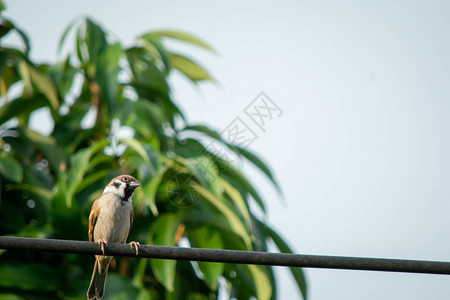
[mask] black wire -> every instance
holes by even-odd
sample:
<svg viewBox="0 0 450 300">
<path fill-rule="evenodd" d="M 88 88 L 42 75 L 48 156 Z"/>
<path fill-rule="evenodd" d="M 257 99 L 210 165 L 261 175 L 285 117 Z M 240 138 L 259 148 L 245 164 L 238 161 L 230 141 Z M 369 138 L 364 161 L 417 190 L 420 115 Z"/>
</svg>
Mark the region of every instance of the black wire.
<svg viewBox="0 0 450 300">
<path fill-rule="evenodd" d="M 130 244 L 108 244 L 105 248 L 105 255 L 163 259 L 230 263 L 281 266 L 311 268 L 344 269 L 353 270 L 383 271 L 450 275 L 450 262 L 409 260 L 332 256 L 306 255 L 279 253 L 271 253 L 252 251 L 222 250 L 216 249 L 190 248 L 144 245 L 140 246 L 138 256 Z M 98 243 L 82 241 L 9 237 L 2 236 L 0 240 L 0 249 L 15 250 L 47 251 L 84 254 L 101 255 L 102 253 Z"/>
</svg>

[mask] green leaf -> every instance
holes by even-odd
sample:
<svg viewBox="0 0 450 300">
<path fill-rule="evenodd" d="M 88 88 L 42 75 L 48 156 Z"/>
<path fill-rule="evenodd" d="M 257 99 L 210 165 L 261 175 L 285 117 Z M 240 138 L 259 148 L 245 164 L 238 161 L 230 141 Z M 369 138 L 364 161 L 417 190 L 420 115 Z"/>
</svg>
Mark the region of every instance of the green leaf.
<svg viewBox="0 0 450 300">
<path fill-rule="evenodd" d="M 78 239 L 86 239 L 86 232 L 81 220 L 81 211 L 77 202 L 72 195 L 68 196 L 67 186 L 68 184 L 68 175 L 65 171 L 59 173 L 57 181 L 55 185 L 53 197 L 50 204 L 50 223 L 53 228 L 54 234 L 53 238 Z"/>
<path fill-rule="evenodd" d="M 54 111 L 58 111 L 60 106 L 59 100 L 56 88 L 53 82 L 48 75 L 33 67 L 29 66 L 28 70 L 32 81 L 46 97 Z"/>
<path fill-rule="evenodd" d="M 109 274 L 106 282 L 105 295 L 103 298 L 105 300 L 121 300 L 136 299 L 138 295 L 139 291 L 132 283 L 130 279 L 125 277 L 118 274 Z"/>
<path fill-rule="evenodd" d="M 153 289 L 152 290 L 148 289 L 141 288 L 137 297 L 133 299 L 139 300 L 143 300 L 158 299 L 158 295 L 159 295 L 157 291 Z"/>
<path fill-rule="evenodd" d="M 48 102 L 42 94 L 38 94 L 33 96 L 29 98 L 18 98 L 11 101 L 2 106 L 0 110 L 0 125 L 11 119 L 16 117 L 23 116 L 28 116 L 34 111 L 42 107 L 47 106 Z"/>
<path fill-rule="evenodd" d="M 132 48 L 127 50 L 126 54 L 133 74 L 133 78 L 132 85 L 136 86 L 138 89 L 142 88 L 147 89 L 151 91 L 156 92 L 161 96 L 168 97 L 169 87 L 163 74 L 158 68 L 155 64 L 155 62 L 147 58 L 147 53 L 144 49 L 140 48 Z"/>
<path fill-rule="evenodd" d="M 273 291 L 267 269 L 270 267 L 264 266 L 239 264 L 237 265 L 228 265 L 224 274 L 231 283 L 231 296 L 238 299 L 250 299 L 254 298 L 259 300 L 262 299 L 272 299 L 272 291 Z M 229 273 L 235 273 L 237 276 L 230 277 Z"/>
<path fill-rule="evenodd" d="M 179 225 L 180 225 L 180 219 L 175 214 L 167 213 L 166 214 L 160 215 L 152 225 L 150 229 L 150 234 L 148 243 L 153 245 L 174 246 L 176 242 L 175 240 Z M 167 260 L 151 259 L 150 262 L 151 267 L 157 279 L 168 291 L 172 292 L 174 289 L 174 285 L 176 264 L 176 260 Z"/>
<path fill-rule="evenodd" d="M 168 38 L 174 39 L 186 42 L 203 48 L 212 52 L 216 52 L 212 47 L 205 42 L 198 38 L 190 34 L 184 32 L 167 30 L 162 30 L 160 31 L 153 31 L 146 34 L 147 35 L 151 35 Z"/>
<path fill-rule="evenodd" d="M 151 164 L 150 158 L 145 150 L 145 149 L 141 143 L 137 140 L 133 138 L 123 138 L 119 140 L 119 143 L 124 143 L 128 145 L 131 148 L 138 154 L 140 155 L 140 156 L 145 162 L 146 163 L 152 167 L 153 167 L 153 171 L 155 171 L 155 168 Z"/>
<path fill-rule="evenodd" d="M 278 184 L 269 168 L 267 166 L 259 157 L 243 148 L 235 145 L 228 145 L 231 149 L 240 154 L 243 156 L 254 165 L 264 173 L 271 181 L 276 188 L 279 193 L 281 194 L 281 190 L 279 184 Z"/>
<path fill-rule="evenodd" d="M 272 173 L 265 163 L 256 155 L 241 147 L 227 143 L 221 136 L 217 131 L 213 130 L 208 127 L 204 125 L 192 125 L 190 126 L 186 126 L 182 131 L 196 131 L 205 134 L 210 137 L 213 138 L 227 146 L 231 150 L 236 153 L 241 155 L 249 161 L 259 169 L 269 178 L 276 188 L 281 195 L 281 190 L 279 185 L 275 179 Z"/>
<path fill-rule="evenodd" d="M 157 173 L 153 173 L 151 177 L 146 178 L 143 176 L 140 177 L 141 179 L 142 188 L 139 190 L 137 190 L 137 196 L 142 199 L 143 198 L 150 208 L 154 216 L 157 216 L 159 213 L 156 204 L 156 194 L 158 187 L 163 179 L 163 175 L 168 168 L 163 166 Z M 142 168 L 140 168 L 139 171 L 142 172 Z"/>
<path fill-rule="evenodd" d="M 145 49 L 152 53 L 155 57 L 156 58 L 162 61 L 164 65 L 167 72 L 170 70 L 171 66 L 170 58 L 169 54 L 164 47 L 160 39 L 160 37 L 155 36 L 151 34 L 145 34 L 140 37 L 144 42 L 144 45 Z"/>
<path fill-rule="evenodd" d="M 22 180 L 23 174 L 23 170 L 21 165 L 16 159 L 11 156 L 2 156 L 4 157 L 0 157 L 0 174 L 5 178 L 11 181 L 16 182 L 21 182 Z"/>
<path fill-rule="evenodd" d="M 172 100 L 169 95 L 166 99 L 161 99 L 160 104 L 162 108 L 165 118 L 170 124 L 174 129 L 175 127 L 175 120 L 178 116 L 182 121 L 186 121 L 186 120 L 182 112 Z"/>
<path fill-rule="evenodd" d="M 83 23 L 77 28 L 76 33 L 76 53 L 78 58 L 80 62 L 84 62 L 85 59 L 87 59 L 89 58 L 86 58 L 87 54 L 86 52 L 87 52 L 84 41 L 84 38 L 85 34 L 83 30 L 82 29 L 84 23 Z"/>
<path fill-rule="evenodd" d="M 6 189 L 9 190 L 20 190 L 27 191 L 44 199 L 49 200 L 51 199 L 52 195 L 53 195 L 51 191 L 43 187 L 34 186 L 29 184 L 22 183 L 20 184 L 12 184 L 7 186 Z"/>
<path fill-rule="evenodd" d="M 200 169 L 196 166 L 197 162 L 195 159 L 186 159 L 180 156 L 176 156 L 178 157 L 175 157 L 175 161 L 181 166 L 185 168 L 185 170 L 181 170 L 181 172 L 185 172 L 190 173 L 195 176 L 195 178 L 203 184 L 206 185 L 207 183 L 205 180 L 205 178 L 202 173 L 204 171 L 198 170 Z"/>
<path fill-rule="evenodd" d="M 243 223 L 236 213 L 234 212 L 232 208 L 227 205 L 226 202 L 218 198 L 210 192 L 202 187 L 195 183 L 192 183 L 192 187 L 196 190 L 199 195 L 201 196 L 217 209 L 217 211 L 225 216 L 229 226 L 231 230 L 236 234 L 242 238 L 248 250 L 252 249 L 251 243 L 251 239 Z"/>
<path fill-rule="evenodd" d="M 25 56 L 28 56 L 30 49 L 30 43 L 28 38 L 24 31 L 23 31 L 16 26 L 15 25 L 15 29 L 19 35 L 21 37 L 25 47 Z"/>
<path fill-rule="evenodd" d="M 224 141 L 221 136 L 217 131 L 213 130 L 207 126 L 203 125 L 189 125 L 191 126 L 187 126 L 181 131 L 196 131 L 207 135 L 208 136 L 213 138 L 223 143 L 224 143 Z"/>
<path fill-rule="evenodd" d="M 193 174 L 205 187 L 209 188 L 212 193 L 217 194 L 218 192 L 216 181 L 218 177 L 218 171 L 215 167 L 214 162 L 206 156 L 197 156 L 197 157 L 186 159 L 182 159 L 179 157 L 177 157 L 177 161 L 181 161 Z M 187 144 L 184 145 L 187 146 Z"/>
<path fill-rule="evenodd" d="M 79 21 L 79 18 L 75 18 L 75 19 L 71 21 L 67 27 L 66 27 L 61 36 L 58 46 L 58 53 L 60 53 L 68 35 L 70 31 L 74 28 L 75 24 Z"/>
<path fill-rule="evenodd" d="M 135 169 L 137 169 L 140 182 L 141 182 L 141 189 L 138 189 L 136 192 L 138 199 L 143 200 L 148 204 L 154 216 L 158 216 L 158 210 L 156 206 L 156 192 L 165 172 L 168 168 L 165 166 L 160 167 L 159 154 L 150 144 L 146 144 L 138 142 L 142 149 L 141 152 L 145 151 L 139 155 L 145 155 L 148 159 L 149 162 L 145 162 L 144 158 L 140 156 L 136 160 L 132 155 L 129 159 L 131 166 Z"/>
<path fill-rule="evenodd" d="M 245 196 L 249 193 L 258 204 L 265 213 L 265 207 L 264 203 L 262 199 L 256 190 L 244 175 L 229 162 L 226 160 L 205 149 L 204 151 L 207 156 L 213 158 L 218 166 L 220 175 L 230 182 Z M 186 126 L 182 131 L 196 131 L 205 134 L 210 137 L 222 143 L 231 149 L 231 150 L 236 151 L 237 148 L 233 148 L 234 146 L 229 144 L 225 142 L 217 131 L 211 129 L 206 126 L 202 125 L 194 125 L 192 126 Z M 258 163 L 258 158 L 250 153 L 249 152 L 249 156 L 254 162 L 252 163 Z"/>
<path fill-rule="evenodd" d="M 28 38 L 26 34 L 12 22 L 8 19 L 2 18 L 0 26 L 0 38 L 1 38 L 8 33 L 12 29 L 16 31 L 19 35 L 23 42 L 25 47 L 25 56 L 29 56 L 28 55 L 30 48 L 30 43 Z M 4 5 L 0 1 L 0 11 L 4 10 Z"/>
<path fill-rule="evenodd" d="M 51 201 L 50 206 L 51 224 L 54 230 L 56 238 L 79 239 L 83 239 L 87 236 L 82 223 L 81 215 L 81 211 L 78 203 L 74 197 L 80 186 L 86 173 L 90 167 L 91 157 L 98 151 L 104 148 L 109 143 L 105 140 L 101 140 L 94 144 L 90 147 L 79 150 L 71 156 L 69 171 L 59 171 L 56 184 L 54 188 L 54 195 Z"/>
<path fill-rule="evenodd" d="M 82 41 L 82 45 L 86 48 L 88 57 L 84 57 L 84 62 L 96 62 L 100 54 L 104 49 L 107 45 L 105 33 L 101 27 L 90 19 L 86 18 L 84 21 L 84 30 L 83 34 L 84 34 Z"/>
<path fill-rule="evenodd" d="M 119 64 L 119 60 L 123 52 L 122 48 L 119 42 L 109 46 L 100 54 L 97 65 L 97 71 L 95 75 L 95 80 L 100 87 L 105 99 L 108 106 L 108 112 L 111 114 L 116 111 L 118 105 L 117 100 L 119 83 L 118 80 L 119 70 L 120 72 Z"/>
<path fill-rule="evenodd" d="M 218 179 L 218 180 L 220 184 L 224 189 L 225 192 L 230 198 L 234 203 L 241 213 L 243 217 L 246 222 L 248 228 L 251 228 L 251 222 L 250 213 L 247 205 L 244 199 L 238 190 L 236 189 L 230 184 L 226 181 L 221 178 Z"/>
<path fill-rule="evenodd" d="M 88 170 L 90 166 L 91 156 L 96 152 L 104 148 L 108 143 L 107 141 L 100 141 L 88 148 L 80 150 L 71 157 L 71 166 L 70 171 L 68 175 L 66 186 L 66 205 L 70 208 L 73 202 L 73 197 L 79 186 L 82 182 L 85 174 Z"/>
<path fill-rule="evenodd" d="M 233 165 L 226 161 L 219 159 L 217 161 L 221 166 L 222 177 L 226 180 L 230 181 L 236 187 L 245 195 L 249 193 L 264 212 L 265 212 L 265 206 L 263 201 L 256 190 L 244 175 L 237 169 Z"/>
<path fill-rule="evenodd" d="M 49 66 L 47 73 L 51 78 L 54 83 L 59 94 L 61 98 L 68 94 L 72 86 L 75 76 L 79 70 L 70 64 L 70 58 L 69 56 L 63 61 Z"/>
<path fill-rule="evenodd" d="M 210 300 L 211 298 L 205 295 L 198 293 L 193 293 L 189 294 L 186 298 L 186 300 Z"/>
<path fill-rule="evenodd" d="M 1 23 L 0 24 L 0 38 L 1 38 L 9 33 L 11 29 L 13 29 L 14 26 L 13 25 L 10 21 L 3 19 Z"/>
<path fill-rule="evenodd" d="M 128 107 L 130 112 L 127 116 L 123 115 L 122 119 L 127 121 L 123 124 L 134 128 L 136 132 L 136 135 L 140 135 L 146 138 L 151 138 L 158 142 L 153 148 L 160 149 L 159 140 L 164 141 L 165 139 L 164 131 L 163 130 L 164 116 L 160 106 L 145 99 L 140 98 L 135 102 L 127 99 L 128 105 L 129 106 L 120 111 L 125 114 L 125 111 Z"/>
<path fill-rule="evenodd" d="M 205 80 L 213 80 L 210 74 L 202 67 L 198 64 L 192 60 L 184 56 L 176 54 L 171 54 L 171 60 L 172 66 L 178 70 L 194 82 Z"/>
<path fill-rule="evenodd" d="M 271 298 L 272 292 L 272 287 L 269 279 L 267 275 L 263 270 L 263 267 L 255 265 L 248 265 L 246 266 L 250 271 L 251 273 L 253 278 L 253 282 L 256 292 L 256 298 L 260 300 L 268 300 Z"/>
<path fill-rule="evenodd" d="M 258 221 L 259 225 L 264 228 L 266 232 L 270 237 L 282 253 L 294 253 L 291 249 L 283 239 L 273 230 L 269 227 L 263 223 Z M 301 268 L 289 267 L 290 270 L 304 299 L 307 299 L 307 285 L 305 276 Z"/>
<path fill-rule="evenodd" d="M 19 73 L 24 85 L 24 95 L 29 96 L 33 95 L 32 94 L 32 84 L 30 71 L 31 67 L 22 59 L 19 59 L 18 64 L 18 69 Z"/>
<path fill-rule="evenodd" d="M 9 66 L 6 64 L 9 58 L 0 48 L 0 57 L 2 62 L 2 66 L 0 66 L 2 73 L 1 71 L 0 78 L 0 91 L 2 96 L 7 96 L 9 90 L 11 86 L 12 86 L 16 83 L 22 80 L 20 71 L 20 67 L 18 68 L 17 69 L 17 65 Z M 24 92 L 28 92 L 26 91 L 24 90 Z M 25 93 L 24 95 L 21 96 L 25 96 Z"/>
<path fill-rule="evenodd" d="M 12 68 L 10 65 L 8 68 L 9 53 L 6 51 L 8 50 L 0 49 L 0 95 L 2 96 L 6 96 L 9 86 L 10 86 L 13 79 L 13 75 Z"/>
<path fill-rule="evenodd" d="M 60 286 L 60 279 L 55 270 L 46 265 L 32 264 L 24 264 L 6 265 L 0 265 L 0 286 L 4 287 L 13 288 L 24 290 L 43 291 L 56 291 Z"/>
<path fill-rule="evenodd" d="M 188 235 L 191 246 L 203 248 L 219 249 L 223 249 L 223 243 L 219 232 L 212 229 L 206 226 L 202 226 L 200 227 L 189 231 Z M 223 273 L 224 268 L 224 264 L 222 263 L 198 262 L 198 265 L 204 276 L 204 280 L 209 287 L 213 291 L 217 290 L 218 280 Z"/>
<path fill-rule="evenodd" d="M 110 169 L 103 169 L 105 170 L 100 170 L 90 174 L 84 177 L 82 181 L 78 186 L 75 192 L 76 193 L 86 188 L 94 183 L 103 179 L 109 175 L 111 171 Z M 91 160 L 91 164 L 92 166 L 92 161 L 94 160 Z"/>
<path fill-rule="evenodd" d="M 0 294 L 0 300 L 22 300 L 25 299 L 17 295 L 13 294 Z"/>
<path fill-rule="evenodd" d="M 56 174 L 59 170 L 60 164 L 65 162 L 66 158 L 65 154 L 62 150 L 57 144 L 56 140 L 51 136 L 45 136 L 28 128 L 21 128 L 17 130 L 21 136 L 26 139 L 37 149 L 38 149 L 44 153 L 45 157 L 49 162 L 49 165 Z"/>
</svg>

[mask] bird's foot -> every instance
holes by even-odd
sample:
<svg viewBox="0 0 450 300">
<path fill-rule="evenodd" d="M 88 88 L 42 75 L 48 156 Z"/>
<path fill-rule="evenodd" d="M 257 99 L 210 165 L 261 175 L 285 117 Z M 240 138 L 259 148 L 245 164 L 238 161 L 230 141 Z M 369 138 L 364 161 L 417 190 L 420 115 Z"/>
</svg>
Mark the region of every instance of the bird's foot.
<svg viewBox="0 0 450 300">
<path fill-rule="evenodd" d="M 137 256 L 139 252 L 140 243 L 138 242 L 133 241 L 131 242 L 130 243 L 131 249 L 135 248 L 136 254 Z"/>
<path fill-rule="evenodd" d="M 105 244 L 107 247 L 107 242 L 101 239 L 100 239 L 96 242 L 98 242 L 103 254 L 104 257 L 105 255 Z"/>
</svg>

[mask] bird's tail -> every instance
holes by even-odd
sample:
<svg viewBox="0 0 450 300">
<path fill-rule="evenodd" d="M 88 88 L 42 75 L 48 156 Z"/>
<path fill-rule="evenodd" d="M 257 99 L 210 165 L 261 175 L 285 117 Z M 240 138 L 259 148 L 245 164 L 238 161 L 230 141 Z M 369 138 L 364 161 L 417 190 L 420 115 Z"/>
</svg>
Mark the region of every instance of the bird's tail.
<svg viewBox="0 0 450 300">
<path fill-rule="evenodd" d="M 88 299 L 92 299 L 96 298 L 100 300 L 103 296 L 105 288 L 107 274 L 109 266 L 109 262 L 103 270 L 99 269 L 99 264 L 98 259 L 96 259 L 94 268 L 91 281 L 90 284 L 87 294 Z"/>
</svg>

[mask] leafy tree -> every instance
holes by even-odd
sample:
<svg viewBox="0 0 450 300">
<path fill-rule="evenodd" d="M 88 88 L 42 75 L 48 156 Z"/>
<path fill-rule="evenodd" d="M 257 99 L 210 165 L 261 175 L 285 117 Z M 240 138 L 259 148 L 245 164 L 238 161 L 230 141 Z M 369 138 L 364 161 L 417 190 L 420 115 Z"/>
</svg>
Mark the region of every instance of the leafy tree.
<svg viewBox="0 0 450 300">
<path fill-rule="evenodd" d="M 60 62 L 49 64 L 34 63 L 28 55 L 30 47 L 27 35 L 3 15 L 4 5 L 0 2 L 1 12 L 0 39 L 15 32 L 24 43 L 18 48 L 0 48 L 0 198 L 0 235 L 87 240 L 87 220 L 91 206 L 109 180 L 116 175 L 126 173 L 136 176 L 143 185 L 134 193 L 135 219 L 129 239 L 148 244 L 175 246 L 180 242 L 196 247 L 267 251 L 267 242 L 271 240 L 282 252 L 292 252 L 281 237 L 254 215 L 248 204 L 253 201 L 265 212 L 264 203 L 257 191 L 241 171 L 205 145 L 204 138 L 254 164 L 277 186 L 271 172 L 261 160 L 249 151 L 228 143 L 215 131 L 205 126 L 188 124 L 173 100 L 167 78 L 173 72 L 180 72 L 195 85 L 199 82 L 212 80 L 210 74 L 192 59 L 166 47 L 166 40 L 179 40 L 213 52 L 211 47 L 196 37 L 177 31 L 150 31 L 138 37 L 135 43 L 128 47 L 115 40 L 100 26 L 89 18 L 76 20 L 64 31 L 59 48 L 74 47 L 73 52 L 66 54 Z M 110 270 L 105 299 L 216 299 L 220 290 L 239 299 L 276 299 L 275 279 L 272 267 L 180 261 L 118 258 Z M 92 256 L 34 252 L 4 251 L 0 256 L 0 299 L 84 299 L 94 261 Z M 54 125 L 50 134 L 44 135 L 30 128 L 30 116 L 39 109 L 49 110 Z M 304 277 L 301 269 L 291 268 L 292 273 L 304 298 L 307 292 Z"/>
</svg>

